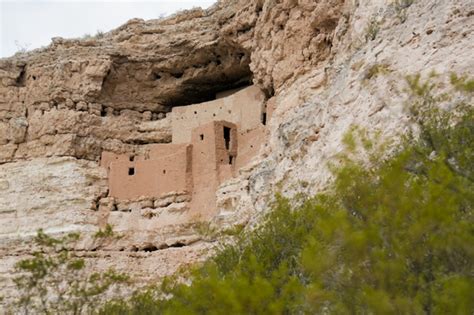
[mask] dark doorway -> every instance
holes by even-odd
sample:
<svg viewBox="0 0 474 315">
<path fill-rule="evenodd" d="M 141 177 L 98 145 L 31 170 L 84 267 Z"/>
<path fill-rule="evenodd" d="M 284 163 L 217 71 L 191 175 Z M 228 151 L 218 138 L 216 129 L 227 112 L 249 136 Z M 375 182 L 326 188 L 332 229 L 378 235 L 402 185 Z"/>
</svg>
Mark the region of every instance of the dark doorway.
<svg viewBox="0 0 474 315">
<path fill-rule="evenodd" d="M 261 121 L 263 125 L 266 125 L 267 119 L 267 115 L 265 111 L 263 114 L 262 112 L 262 117 Z"/>
<path fill-rule="evenodd" d="M 231 136 L 231 129 L 232 128 L 224 127 L 224 134 L 225 146 L 226 150 L 229 150 L 230 146 Z"/>
<path fill-rule="evenodd" d="M 135 173 L 135 168 L 132 167 L 128 169 L 128 174 L 129 176 L 133 176 Z"/>
</svg>

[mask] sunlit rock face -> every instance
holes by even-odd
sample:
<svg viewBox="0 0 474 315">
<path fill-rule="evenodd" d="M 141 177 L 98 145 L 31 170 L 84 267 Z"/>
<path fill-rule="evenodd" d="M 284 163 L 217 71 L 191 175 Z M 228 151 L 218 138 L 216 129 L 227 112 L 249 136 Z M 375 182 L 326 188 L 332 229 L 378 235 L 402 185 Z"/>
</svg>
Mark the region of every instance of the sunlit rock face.
<svg viewBox="0 0 474 315">
<path fill-rule="evenodd" d="M 189 197 L 178 193 L 158 197 L 118 200 L 109 195 L 108 170 L 100 165 L 101 154 L 105 151 L 120 155 L 146 155 L 147 146 L 172 143 L 173 107 L 195 104 L 214 100 L 221 92 L 253 84 L 264 93 L 261 122 L 265 127 L 263 144 L 253 158 L 232 177 L 220 183 L 212 197 L 216 199 L 216 212 L 205 221 L 214 229 L 224 229 L 236 224 L 252 225 L 266 209 L 276 190 L 289 197 L 299 192 L 314 193 L 323 188 L 331 178 L 327 162 L 334 162 L 344 149 L 341 140 L 345 132 L 355 124 L 369 131 L 380 131 L 382 137 L 394 139 L 410 127 L 405 106 L 405 75 L 455 72 L 473 75 L 474 27 L 474 4 L 468 1 L 417 0 L 410 5 L 402 5 L 397 2 L 324 0 L 313 1 L 223 0 L 210 9 L 185 11 L 167 19 L 146 21 L 135 19 L 99 38 L 81 39 L 56 39 L 46 48 L 0 60 L 0 284 L 3 292 L 12 292 L 11 271 L 15 262 L 31 253 L 31 238 L 39 227 L 54 235 L 71 231 L 81 232 L 83 239 L 77 248 L 95 270 L 103 270 L 112 266 L 137 278 L 139 284 L 148 283 L 176 271 L 179 266 L 198 262 L 210 255 L 217 243 L 214 236 L 202 232 L 202 218 L 182 223 L 160 225 L 152 220 L 157 212 L 180 216 L 188 210 Z M 122 237 L 102 242 L 95 241 L 93 235 L 108 222 Z"/>
</svg>

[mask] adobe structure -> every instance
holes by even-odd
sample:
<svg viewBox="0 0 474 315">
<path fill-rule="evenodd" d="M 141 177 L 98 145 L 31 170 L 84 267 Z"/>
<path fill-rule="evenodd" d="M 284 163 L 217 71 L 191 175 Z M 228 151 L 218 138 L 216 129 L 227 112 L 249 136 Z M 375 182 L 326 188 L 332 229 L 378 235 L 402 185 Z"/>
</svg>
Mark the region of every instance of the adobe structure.
<svg viewBox="0 0 474 315">
<path fill-rule="evenodd" d="M 172 108 L 172 143 L 148 145 L 146 152 L 142 155 L 117 154 L 110 152 L 102 152 L 101 165 L 108 169 L 109 196 L 119 200 L 133 200 L 141 198 L 159 198 L 171 193 L 177 193 L 189 196 L 189 218 L 208 218 L 216 214 L 216 190 L 220 184 L 236 175 L 239 169 L 248 164 L 257 153 L 263 141 L 266 121 L 265 98 L 260 89 L 252 86 L 236 91 L 230 91 L 217 94 L 215 100 L 198 104 Z"/>
</svg>

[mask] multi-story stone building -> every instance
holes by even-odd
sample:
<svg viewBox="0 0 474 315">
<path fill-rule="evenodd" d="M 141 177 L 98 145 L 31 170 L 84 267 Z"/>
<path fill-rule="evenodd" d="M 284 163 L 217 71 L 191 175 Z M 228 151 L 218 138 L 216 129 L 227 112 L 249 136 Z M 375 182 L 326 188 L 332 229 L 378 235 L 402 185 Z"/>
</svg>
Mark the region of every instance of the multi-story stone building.
<svg viewBox="0 0 474 315">
<path fill-rule="evenodd" d="M 109 187 L 109 196 L 121 200 L 131 200 L 145 197 L 156 198 L 175 192 L 189 197 L 189 217 L 209 217 L 215 214 L 216 208 L 215 192 L 220 184 L 236 175 L 239 169 L 246 165 L 257 153 L 263 141 L 266 119 L 264 94 L 257 87 L 253 86 L 236 91 L 218 94 L 215 100 L 199 104 L 172 108 L 172 143 L 150 145 L 144 155 L 131 155 L 103 152 L 100 164 L 108 169 Z"/>
</svg>

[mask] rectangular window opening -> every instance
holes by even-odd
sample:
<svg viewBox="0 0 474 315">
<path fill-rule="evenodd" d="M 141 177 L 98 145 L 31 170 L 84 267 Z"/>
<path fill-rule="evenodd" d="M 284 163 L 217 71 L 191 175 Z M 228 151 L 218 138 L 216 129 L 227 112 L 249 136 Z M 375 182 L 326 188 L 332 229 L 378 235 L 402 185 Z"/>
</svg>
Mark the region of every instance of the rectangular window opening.
<svg viewBox="0 0 474 315">
<path fill-rule="evenodd" d="M 234 157 L 233 156 L 229 156 L 229 164 L 232 165 L 234 161 Z"/>
<path fill-rule="evenodd" d="M 261 121 L 263 125 L 266 125 L 267 120 L 267 116 L 266 112 L 264 112 L 262 113 L 262 117 Z"/>
<path fill-rule="evenodd" d="M 203 141 L 204 139 L 204 135 L 202 134 L 200 134 L 200 140 Z"/>
<path fill-rule="evenodd" d="M 131 176 L 135 175 L 135 168 L 134 167 L 130 167 L 128 170 L 128 175 Z"/>
<path fill-rule="evenodd" d="M 224 127 L 224 134 L 225 146 L 226 150 L 229 150 L 230 146 L 231 136 L 231 129 L 232 128 Z"/>
</svg>

